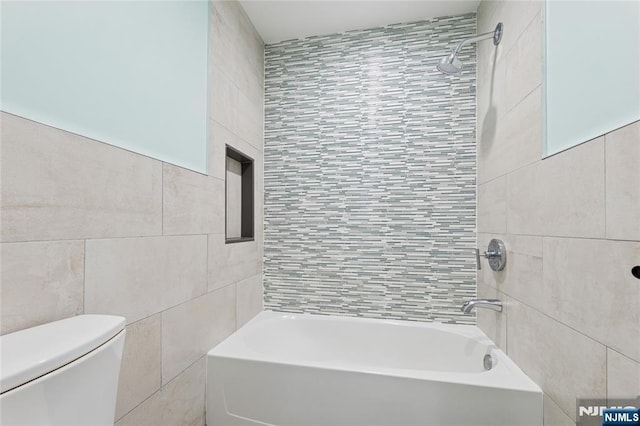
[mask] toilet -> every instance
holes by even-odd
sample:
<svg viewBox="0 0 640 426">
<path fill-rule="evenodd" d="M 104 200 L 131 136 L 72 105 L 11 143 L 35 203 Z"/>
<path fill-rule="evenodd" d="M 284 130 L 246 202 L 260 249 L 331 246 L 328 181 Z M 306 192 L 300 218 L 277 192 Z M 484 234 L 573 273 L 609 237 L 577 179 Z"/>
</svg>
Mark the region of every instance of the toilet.
<svg viewBox="0 0 640 426">
<path fill-rule="evenodd" d="M 0 336 L 0 424 L 9 426 L 18 425 L 49 425 L 53 426 L 90 425 L 113 425 L 120 367 L 125 337 L 125 317 L 106 315 L 81 315 Z"/>
</svg>

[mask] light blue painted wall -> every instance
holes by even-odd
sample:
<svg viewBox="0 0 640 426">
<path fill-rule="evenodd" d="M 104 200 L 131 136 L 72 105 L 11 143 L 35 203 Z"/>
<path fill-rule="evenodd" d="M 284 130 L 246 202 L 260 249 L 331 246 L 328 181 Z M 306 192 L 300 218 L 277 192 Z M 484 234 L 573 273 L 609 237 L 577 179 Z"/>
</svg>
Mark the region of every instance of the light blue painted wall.
<svg viewBox="0 0 640 426">
<path fill-rule="evenodd" d="M 640 1 L 545 1 L 545 54 L 546 132 L 545 153 L 550 155 L 610 132 L 640 119 Z"/>
<path fill-rule="evenodd" d="M 1 7 L 1 107 L 4 111 L 201 172 L 207 172 L 207 155 L 208 3 L 203 0 L 180 1 L 3 1 Z"/>
</svg>

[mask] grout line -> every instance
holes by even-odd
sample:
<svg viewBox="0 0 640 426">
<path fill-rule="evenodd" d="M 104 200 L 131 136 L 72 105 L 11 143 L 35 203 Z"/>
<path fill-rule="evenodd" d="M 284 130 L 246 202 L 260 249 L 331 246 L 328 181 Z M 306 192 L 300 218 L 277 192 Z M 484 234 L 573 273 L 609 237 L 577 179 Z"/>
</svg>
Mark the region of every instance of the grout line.
<svg viewBox="0 0 640 426">
<path fill-rule="evenodd" d="M 86 311 L 86 288 L 87 266 L 86 256 L 87 250 L 87 241 L 86 238 L 83 242 L 83 275 L 82 282 L 83 292 L 82 313 L 83 315 Z"/>
<path fill-rule="evenodd" d="M 605 350 L 605 361 L 604 365 L 605 377 L 605 398 L 608 402 L 609 397 L 608 378 L 609 380 L 608 363 L 608 347 L 606 347 Z"/>
<path fill-rule="evenodd" d="M 164 183 L 165 165 L 163 161 L 161 168 L 161 235 L 164 235 L 164 212 L 165 208 L 164 197 Z"/>
<path fill-rule="evenodd" d="M 552 401 L 559 411 L 572 421 L 576 422 L 575 421 L 569 413 L 565 412 L 563 408 L 560 406 L 559 402 L 554 399 L 549 393 L 543 390 L 543 394 L 551 401 Z"/>
<path fill-rule="evenodd" d="M 174 376 L 173 378 L 163 385 L 161 380 L 160 387 L 150 395 L 138 404 L 132 408 L 120 417 L 118 418 L 116 422 L 122 419 L 128 415 L 133 411 L 139 407 L 150 399 L 155 395 L 162 391 L 170 384 L 177 379 L 190 368 L 200 361 L 204 358 L 206 358 L 206 353 L 205 353 Z"/>
<path fill-rule="evenodd" d="M 575 332 L 604 347 L 605 349 L 609 347 L 608 345 L 598 340 L 592 336 L 590 336 L 568 324 L 536 308 L 516 297 L 505 292 L 501 290 L 498 290 L 512 299 L 534 311 L 574 331 Z M 625 354 L 626 358 L 634 359 Z"/>
<path fill-rule="evenodd" d="M 171 237 L 189 237 L 213 235 L 224 235 L 224 233 L 195 233 L 193 234 L 173 234 L 161 235 L 157 234 L 149 235 L 138 235 L 126 236 L 104 237 L 82 238 L 65 238 L 41 240 L 28 240 L 6 241 L 0 242 L 0 244 L 16 244 L 33 243 L 54 242 L 87 241 L 113 240 L 126 239 L 158 238 Z"/>
<path fill-rule="evenodd" d="M 623 243 L 636 243 L 640 242 L 640 240 L 612 239 L 611 238 L 593 237 L 567 236 L 559 235 L 550 235 L 536 234 L 518 233 L 498 231 L 478 231 L 478 235 L 494 235 L 498 236 L 503 235 L 507 235 L 519 237 L 529 237 L 533 238 L 537 237 L 542 238 L 568 239 L 575 240 L 584 240 L 601 241 L 605 241 Z"/>
<path fill-rule="evenodd" d="M 607 133 L 602 136 L 603 140 L 603 167 L 604 171 L 603 176 L 603 206 L 604 228 L 604 235 L 606 239 L 607 233 L 607 203 L 608 205 L 607 196 L 607 161 L 606 163 L 607 155 L 607 136 L 611 133 Z"/>
</svg>

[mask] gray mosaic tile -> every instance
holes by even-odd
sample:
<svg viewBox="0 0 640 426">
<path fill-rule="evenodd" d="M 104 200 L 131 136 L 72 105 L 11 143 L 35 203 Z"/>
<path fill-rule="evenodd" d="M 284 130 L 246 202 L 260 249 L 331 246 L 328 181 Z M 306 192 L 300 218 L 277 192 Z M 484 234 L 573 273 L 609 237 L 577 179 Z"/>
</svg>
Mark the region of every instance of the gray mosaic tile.
<svg viewBox="0 0 640 426">
<path fill-rule="evenodd" d="M 471 14 L 289 41 L 265 46 L 265 205 L 264 268 L 265 308 L 273 310 L 411 320 L 474 323 L 474 318 L 458 311 L 463 301 L 475 297 L 475 210 L 476 205 L 475 88 L 475 47 L 469 45 L 460 55 L 466 66 L 460 76 L 451 77 L 437 73 L 436 63 L 462 39 L 476 35 L 476 15 Z"/>
</svg>

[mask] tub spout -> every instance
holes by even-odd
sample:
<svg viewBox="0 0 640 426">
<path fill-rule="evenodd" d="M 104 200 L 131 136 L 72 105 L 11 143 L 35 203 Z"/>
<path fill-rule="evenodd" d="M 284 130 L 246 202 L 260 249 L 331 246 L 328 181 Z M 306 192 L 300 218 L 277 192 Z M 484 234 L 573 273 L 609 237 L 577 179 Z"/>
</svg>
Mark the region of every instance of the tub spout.
<svg viewBox="0 0 640 426">
<path fill-rule="evenodd" d="M 484 308 L 493 310 L 501 312 L 503 308 L 502 302 L 497 299 L 475 299 L 466 302 L 461 306 L 461 311 L 465 313 L 470 313 L 471 310 L 475 308 Z"/>
</svg>

